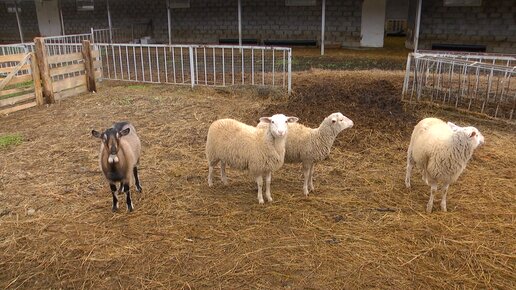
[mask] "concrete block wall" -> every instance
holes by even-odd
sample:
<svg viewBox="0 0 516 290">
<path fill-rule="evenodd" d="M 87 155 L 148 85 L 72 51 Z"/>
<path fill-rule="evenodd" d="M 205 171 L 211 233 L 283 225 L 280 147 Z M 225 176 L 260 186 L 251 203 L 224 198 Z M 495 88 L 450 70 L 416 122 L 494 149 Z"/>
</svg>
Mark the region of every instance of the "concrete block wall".
<svg viewBox="0 0 516 290">
<path fill-rule="evenodd" d="M 423 1 L 419 45 L 420 49 L 431 49 L 432 45 L 437 43 L 456 44 L 486 45 L 487 52 L 502 53 L 516 53 L 516 2 L 507 0 L 483 0 L 481 6 L 477 7 L 445 7 L 442 1 Z M 416 3 L 411 3 L 411 11 L 415 11 Z M 413 23 L 410 27 L 414 27 Z"/>
</svg>

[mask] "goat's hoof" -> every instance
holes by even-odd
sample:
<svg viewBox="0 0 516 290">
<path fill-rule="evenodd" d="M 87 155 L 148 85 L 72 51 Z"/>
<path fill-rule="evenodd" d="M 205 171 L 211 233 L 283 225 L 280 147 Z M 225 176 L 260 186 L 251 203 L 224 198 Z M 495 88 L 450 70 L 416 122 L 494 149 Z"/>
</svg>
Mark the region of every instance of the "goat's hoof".
<svg viewBox="0 0 516 290">
<path fill-rule="evenodd" d="M 138 185 L 136 187 L 136 191 L 140 193 L 142 192 L 142 187 Z"/>
</svg>

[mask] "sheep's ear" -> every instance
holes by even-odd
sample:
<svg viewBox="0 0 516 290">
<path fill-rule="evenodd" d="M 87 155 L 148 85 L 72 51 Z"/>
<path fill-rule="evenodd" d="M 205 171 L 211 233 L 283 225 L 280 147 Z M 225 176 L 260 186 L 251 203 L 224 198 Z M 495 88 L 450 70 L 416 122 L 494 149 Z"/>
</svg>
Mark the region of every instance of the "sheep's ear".
<svg viewBox="0 0 516 290">
<path fill-rule="evenodd" d="M 102 138 L 102 134 L 99 132 L 95 130 L 92 130 L 91 132 L 92 136 L 98 138 Z"/>
<path fill-rule="evenodd" d="M 294 117 L 288 117 L 287 122 L 290 123 L 296 123 L 299 119 L 300 118 Z"/>
<path fill-rule="evenodd" d="M 120 136 L 125 136 L 129 134 L 130 130 L 130 128 L 127 128 L 119 132 Z"/>
<path fill-rule="evenodd" d="M 476 131 L 472 131 L 470 134 L 470 138 L 472 138 L 476 136 L 476 134 L 477 136 Z"/>
<path fill-rule="evenodd" d="M 458 126 L 451 122 L 447 122 L 448 126 L 453 130 L 455 131 L 460 129 L 462 128 Z"/>
<path fill-rule="evenodd" d="M 272 122 L 270 121 L 272 121 L 270 117 L 261 117 L 260 120 L 260 122 L 266 123 L 268 124 Z"/>
</svg>

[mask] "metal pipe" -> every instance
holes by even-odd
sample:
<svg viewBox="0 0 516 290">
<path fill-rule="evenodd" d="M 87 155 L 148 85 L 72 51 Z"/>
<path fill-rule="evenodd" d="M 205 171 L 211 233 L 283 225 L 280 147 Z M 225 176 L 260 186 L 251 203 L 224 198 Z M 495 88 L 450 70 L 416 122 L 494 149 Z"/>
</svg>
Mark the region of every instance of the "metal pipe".
<svg viewBox="0 0 516 290">
<path fill-rule="evenodd" d="M 60 0 L 58 4 L 59 6 L 60 19 L 61 29 L 61 33 L 62 35 L 66 35 L 64 25 L 63 14 L 61 5 L 61 1 Z"/>
<path fill-rule="evenodd" d="M 418 2 L 417 15 L 415 32 L 414 39 L 414 52 L 417 52 L 418 50 L 419 35 L 420 27 L 421 15 L 422 5 L 422 1 L 424 0 L 419 0 Z"/>
<path fill-rule="evenodd" d="M 238 0 L 238 24 L 239 42 L 239 46 L 242 46 L 242 30 L 241 13 L 241 0 Z"/>
<path fill-rule="evenodd" d="M 170 46 L 172 43 L 172 39 L 171 22 L 171 13 L 170 4 L 168 0 L 167 3 L 167 10 L 168 28 L 168 42 Z"/>
<path fill-rule="evenodd" d="M 111 15 L 110 11 L 109 0 L 107 0 L 106 3 L 107 7 L 108 25 L 109 29 L 109 33 L 110 43 L 113 43 L 112 25 Z"/>
<path fill-rule="evenodd" d="M 325 39 L 325 16 L 326 4 L 326 0 L 322 0 L 322 7 L 321 26 L 321 55 L 324 55 L 325 49 L 324 45 Z"/>
<path fill-rule="evenodd" d="M 14 2 L 15 6 L 15 13 L 17 21 L 19 31 L 20 39 L 21 43 L 24 43 L 24 39 L 22 30 L 21 23 L 19 16 L 18 9 L 17 1 Z"/>
</svg>

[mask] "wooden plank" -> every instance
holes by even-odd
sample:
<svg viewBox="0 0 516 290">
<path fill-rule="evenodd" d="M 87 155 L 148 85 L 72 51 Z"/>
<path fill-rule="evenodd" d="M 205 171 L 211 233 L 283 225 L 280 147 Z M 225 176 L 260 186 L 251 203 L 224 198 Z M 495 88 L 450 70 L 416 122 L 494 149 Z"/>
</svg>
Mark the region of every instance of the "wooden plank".
<svg viewBox="0 0 516 290">
<path fill-rule="evenodd" d="M 0 100 L 0 107 L 9 106 L 35 98 L 35 96 L 33 92 L 27 94 L 19 96 L 9 98 Z"/>
<path fill-rule="evenodd" d="M 9 83 L 9 85 L 12 85 L 27 82 L 32 80 L 32 76 L 30 74 L 26 74 L 26 75 L 19 76 L 13 77 L 13 78 Z"/>
<path fill-rule="evenodd" d="M 50 73 L 52 77 L 59 75 L 70 73 L 73 73 L 79 71 L 83 71 L 85 70 L 85 66 L 84 63 L 78 63 L 80 64 L 75 64 L 58 67 L 54 68 L 50 68 Z"/>
<path fill-rule="evenodd" d="M 29 108 L 36 106 L 37 106 L 37 103 L 35 102 L 29 102 L 31 103 L 24 104 L 14 107 L 9 108 L 2 110 L 0 110 L 0 114 L 7 114 L 21 110 Z"/>
<path fill-rule="evenodd" d="M 7 77 L 0 82 L 0 90 L 2 90 L 8 83 L 12 83 L 12 79 L 16 78 L 16 74 L 18 73 L 20 69 L 26 62 L 29 59 L 30 55 L 31 54 L 26 54 L 16 67 L 14 67 Z"/>
<path fill-rule="evenodd" d="M 9 73 L 13 70 L 15 66 L 11 67 L 6 67 L 0 68 L 0 73 Z M 19 70 L 22 71 L 31 69 L 30 68 L 30 64 L 24 64 Z"/>
<path fill-rule="evenodd" d="M 36 37 L 34 40 L 35 44 L 35 50 L 38 68 L 39 68 L 42 86 L 43 92 L 43 96 L 46 100 L 47 103 L 55 103 L 52 86 L 52 81 L 50 76 L 49 67 L 47 59 L 47 52 L 46 47 L 44 43 L 44 39 L 40 37 Z"/>
<path fill-rule="evenodd" d="M 70 62 L 84 59 L 81 52 L 77 52 L 79 53 L 76 53 L 61 55 L 48 56 L 48 64 L 54 64 L 59 63 Z"/>
<path fill-rule="evenodd" d="M 91 53 L 92 58 L 94 58 L 94 59 L 98 58 L 100 54 L 99 51 L 100 50 L 92 50 Z"/>
<path fill-rule="evenodd" d="M 83 93 L 88 92 L 87 86 L 86 85 L 82 85 L 71 89 L 55 93 L 55 96 L 56 100 L 61 100 L 68 97 L 78 95 Z"/>
<path fill-rule="evenodd" d="M 77 76 L 58 81 L 54 82 L 53 85 L 53 89 L 55 93 L 58 92 L 65 90 L 74 88 L 81 85 L 85 85 L 86 83 L 86 76 L 84 75 L 79 75 L 81 76 Z"/>
<path fill-rule="evenodd" d="M 88 91 L 93 92 L 97 90 L 96 85 L 95 71 L 93 67 L 93 62 L 94 58 L 92 56 L 92 52 L 90 42 L 87 40 L 83 40 L 82 43 L 82 52 L 84 60 L 85 68 L 85 73 L 87 81 L 87 85 Z"/>
<path fill-rule="evenodd" d="M 43 90 L 41 81 L 39 68 L 37 62 L 36 55 L 33 51 L 31 54 L 31 64 L 32 70 L 33 84 L 36 101 L 38 105 L 43 105 L 44 103 Z"/>
<path fill-rule="evenodd" d="M 0 91 L 0 97 L 3 96 L 14 94 L 24 93 L 25 92 L 29 90 L 30 91 L 32 91 L 32 88 L 28 88 L 24 87 L 26 88 L 16 88 L 5 90 Z"/>
<path fill-rule="evenodd" d="M 21 53 L 21 54 L 3 55 L 0 56 L 0 63 L 3 62 L 18 62 L 22 60 L 24 58 L 25 54 L 26 53 Z"/>
</svg>

